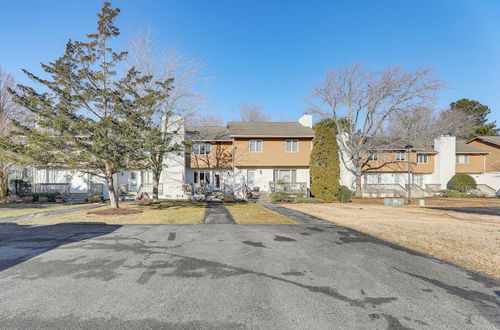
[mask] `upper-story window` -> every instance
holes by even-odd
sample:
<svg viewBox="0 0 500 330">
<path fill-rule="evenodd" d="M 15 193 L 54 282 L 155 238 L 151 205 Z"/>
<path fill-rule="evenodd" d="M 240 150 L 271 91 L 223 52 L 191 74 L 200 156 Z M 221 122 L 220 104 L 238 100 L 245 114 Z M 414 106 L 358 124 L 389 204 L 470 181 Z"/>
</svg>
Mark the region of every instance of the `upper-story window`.
<svg viewBox="0 0 500 330">
<path fill-rule="evenodd" d="M 263 141 L 261 140 L 250 140 L 250 152 L 262 152 L 263 148 Z"/>
<path fill-rule="evenodd" d="M 406 156 L 405 152 L 401 151 L 397 151 L 399 152 L 396 152 L 396 161 L 405 161 L 405 154 Z"/>
<path fill-rule="evenodd" d="M 456 155 L 456 163 L 460 164 L 464 164 L 469 163 L 469 155 Z"/>
<path fill-rule="evenodd" d="M 285 150 L 287 152 L 298 152 L 298 140 L 294 139 L 289 139 L 291 140 L 286 140 L 285 145 L 286 145 Z"/>
<path fill-rule="evenodd" d="M 372 153 L 371 152 L 368 158 L 369 161 L 378 161 L 378 154 L 375 152 Z"/>
<path fill-rule="evenodd" d="M 424 154 L 417 154 L 417 163 L 420 164 L 427 164 L 428 162 L 428 155 Z"/>
<path fill-rule="evenodd" d="M 206 155 L 210 154 L 211 150 L 211 144 L 209 143 L 195 143 L 193 146 L 194 155 L 195 154 Z"/>
</svg>

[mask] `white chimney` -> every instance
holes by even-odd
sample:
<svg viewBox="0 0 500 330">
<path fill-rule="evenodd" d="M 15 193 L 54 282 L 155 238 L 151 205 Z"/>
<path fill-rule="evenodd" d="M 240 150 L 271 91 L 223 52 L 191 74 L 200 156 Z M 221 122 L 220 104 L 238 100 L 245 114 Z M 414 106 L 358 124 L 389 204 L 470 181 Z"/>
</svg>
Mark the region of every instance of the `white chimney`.
<svg viewBox="0 0 500 330">
<path fill-rule="evenodd" d="M 311 114 L 305 113 L 303 115 L 298 121 L 301 125 L 312 128 L 313 126 L 313 118 Z"/>
</svg>

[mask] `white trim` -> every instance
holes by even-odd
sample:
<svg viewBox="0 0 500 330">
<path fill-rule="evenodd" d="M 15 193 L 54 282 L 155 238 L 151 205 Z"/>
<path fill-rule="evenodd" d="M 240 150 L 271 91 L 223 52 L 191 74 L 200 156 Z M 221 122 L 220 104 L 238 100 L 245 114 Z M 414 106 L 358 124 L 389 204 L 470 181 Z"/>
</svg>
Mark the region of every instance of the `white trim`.
<svg viewBox="0 0 500 330">
<path fill-rule="evenodd" d="M 254 153 L 263 152 L 263 146 L 264 144 L 262 139 L 253 139 L 249 140 L 249 152 Z M 261 148 L 260 149 L 262 150 L 258 151 L 252 151 L 251 149 L 251 145 L 252 141 L 260 142 L 258 141 L 260 141 Z M 257 144 L 256 145 L 257 147 Z"/>
<path fill-rule="evenodd" d="M 299 151 L 299 140 L 297 139 L 285 139 L 285 152 L 288 153 L 298 153 Z M 287 151 L 287 142 L 290 141 L 292 142 L 291 147 L 291 151 Z M 297 150 L 295 151 L 293 151 L 293 142 L 296 142 L 297 148 Z"/>
</svg>

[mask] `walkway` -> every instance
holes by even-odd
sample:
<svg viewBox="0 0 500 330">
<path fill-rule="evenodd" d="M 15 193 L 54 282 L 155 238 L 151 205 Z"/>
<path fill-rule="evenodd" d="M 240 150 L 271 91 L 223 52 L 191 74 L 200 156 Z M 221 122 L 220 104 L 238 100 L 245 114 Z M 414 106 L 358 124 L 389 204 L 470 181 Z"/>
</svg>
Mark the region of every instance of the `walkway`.
<svg viewBox="0 0 500 330">
<path fill-rule="evenodd" d="M 105 204 L 94 204 L 90 205 L 84 205 L 80 207 L 76 207 L 72 208 L 56 210 L 25 215 L 0 219 L 0 223 L 6 223 L 18 221 L 33 218 L 46 216 L 51 215 L 59 214 L 76 211 L 80 210 L 91 209 L 103 206 Z"/>
<path fill-rule="evenodd" d="M 216 202 L 212 201 L 208 203 L 205 213 L 204 224 L 236 224 L 233 218 L 222 202 Z"/>
</svg>

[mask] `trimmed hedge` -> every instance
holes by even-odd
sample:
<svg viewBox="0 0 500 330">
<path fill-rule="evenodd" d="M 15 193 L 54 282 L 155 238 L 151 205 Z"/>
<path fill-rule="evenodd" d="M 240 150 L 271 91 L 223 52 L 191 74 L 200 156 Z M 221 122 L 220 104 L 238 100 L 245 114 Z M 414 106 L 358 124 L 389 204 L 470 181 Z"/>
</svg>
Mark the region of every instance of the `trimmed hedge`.
<svg viewBox="0 0 500 330">
<path fill-rule="evenodd" d="M 449 183 L 449 187 L 454 190 L 457 190 L 461 192 L 467 192 L 471 190 L 476 189 L 477 185 L 475 179 L 471 176 L 467 174 L 455 174 L 451 179 Z"/>
<path fill-rule="evenodd" d="M 269 195 L 271 201 L 276 202 L 290 202 L 293 200 L 293 196 L 291 194 L 283 192 L 274 192 Z"/>
<path fill-rule="evenodd" d="M 446 197 L 465 198 L 473 198 L 478 196 L 475 194 L 462 192 L 455 190 L 450 190 L 446 189 L 448 190 L 441 190 L 440 192 L 441 196 Z"/>
<path fill-rule="evenodd" d="M 55 192 L 53 193 L 28 193 L 22 194 L 19 196 L 25 200 L 30 197 L 33 199 L 30 201 L 34 202 L 38 202 L 42 197 L 42 201 L 45 197 L 46 198 L 48 202 L 55 202 L 56 198 L 60 198 L 61 197 L 60 193 Z"/>
<path fill-rule="evenodd" d="M 338 201 L 343 203 L 347 203 L 351 201 L 352 193 L 352 192 L 348 187 L 341 185 L 338 190 L 336 196 Z"/>
<path fill-rule="evenodd" d="M 317 198 L 309 197 L 294 197 L 293 200 L 294 203 L 323 203 L 323 200 Z"/>
</svg>

